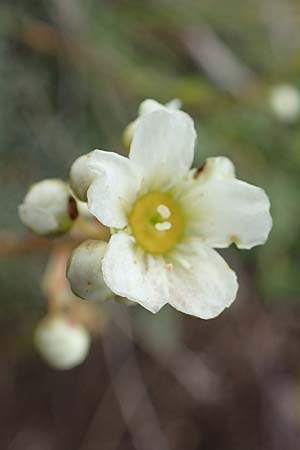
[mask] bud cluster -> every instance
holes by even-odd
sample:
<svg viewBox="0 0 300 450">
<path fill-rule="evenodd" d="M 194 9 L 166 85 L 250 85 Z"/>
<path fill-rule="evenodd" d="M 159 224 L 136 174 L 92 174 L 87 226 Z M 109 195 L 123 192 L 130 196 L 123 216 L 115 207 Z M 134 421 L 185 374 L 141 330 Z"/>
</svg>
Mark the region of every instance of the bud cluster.
<svg viewBox="0 0 300 450">
<path fill-rule="evenodd" d="M 114 300 L 116 296 L 105 283 L 102 270 L 102 262 L 108 245 L 105 241 L 109 236 L 110 230 L 102 225 L 90 212 L 87 206 L 89 189 L 96 176 L 91 167 L 90 161 L 93 151 L 77 158 L 71 166 L 68 182 L 58 179 L 46 179 L 32 185 L 19 208 L 19 216 L 29 230 L 39 235 L 53 239 L 64 236 L 64 240 L 54 246 L 42 284 L 42 289 L 47 299 L 49 313 L 38 324 L 35 334 L 35 343 L 40 353 L 50 366 L 59 369 L 69 369 L 78 365 L 84 360 L 89 350 L 93 325 L 89 328 L 82 314 L 71 314 L 73 301 L 76 305 L 73 310 L 82 311 L 82 300 L 89 300 L 89 316 L 96 318 L 93 309 L 96 303 L 99 305 Z M 157 110 L 180 110 L 181 102 L 175 99 L 163 105 L 152 99 L 141 102 L 136 119 L 131 122 L 123 132 L 123 140 L 126 150 L 130 147 L 134 134 L 142 116 Z M 134 303 L 124 298 L 117 297 L 116 299 L 130 305 Z M 98 329 L 101 327 L 97 316 Z"/>
<path fill-rule="evenodd" d="M 88 354 L 91 342 L 91 333 L 95 332 L 95 325 L 89 327 L 85 320 L 83 308 L 76 308 L 81 313 L 74 319 L 72 315 L 72 309 L 76 310 L 75 303 L 83 299 L 102 304 L 107 301 L 113 299 L 114 295 L 104 282 L 102 271 L 102 261 L 107 244 L 100 238 L 108 232 L 90 213 L 87 207 L 87 191 L 92 181 L 93 177 L 87 166 L 88 155 L 84 155 L 76 160 L 71 168 L 69 183 L 59 179 L 46 179 L 36 183 L 31 186 L 19 208 L 19 215 L 23 223 L 32 233 L 52 239 L 66 236 L 67 240 L 59 241 L 54 248 L 42 284 L 42 288 L 47 298 L 49 312 L 37 325 L 34 338 L 35 344 L 40 354 L 51 367 L 62 370 L 70 369 L 82 363 Z M 101 329 L 100 317 L 94 317 L 97 327 Z M 87 239 L 82 242 L 74 248 L 79 239 Z M 88 315 L 93 316 L 93 307 Z M 74 302 L 74 308 L 67 303 Z"/>
<path fill-rule="evenodd" d="M 35 335 L 36 346 L 49 365 L 59 369 L 73 368 L 84 360 L 89 350 L 91 337 L 101 320 L 95 310 L 103 311 L 103 304 L 116 300 L 131 304 L 139 304 L 156 314 L 167 302 L 180 311 L 205 319 L 216 317 L 235 300 L 238 287 L 237 276 L 214 249 L 229 247 L 233 242 L 240 248 L 248 249 L 265 242 L 272 227 L 269 199 L 263 190 L 237 179 L 233 163 L 226 157 L 211 157 L 198 169 L 192 169 L 196 136 L 194 122 L 189 115 L 179 110 L 181 105 L 177 99 L 163 105 L 150 98 L 141 103 L 137 116 L 124 131 L 123 140 L 126 148 L 131 147 L 128 158 L 114 152 L 95 150 L 76 159 L 71 166 L 68 183 L 58 179 L 48 179 L 32 185 L 19 208 L 20 218 L 31 231 L 46 237 L 65 237 L 53 250 L 54 257 L 46 278 L 44 292 L 48 301 L 48 313 L 38 326 Z M 290 122 L 300 111 L 298 91 L 285 87 L 273 93 L 271 104 L 273 112 Z"/>
</svg>

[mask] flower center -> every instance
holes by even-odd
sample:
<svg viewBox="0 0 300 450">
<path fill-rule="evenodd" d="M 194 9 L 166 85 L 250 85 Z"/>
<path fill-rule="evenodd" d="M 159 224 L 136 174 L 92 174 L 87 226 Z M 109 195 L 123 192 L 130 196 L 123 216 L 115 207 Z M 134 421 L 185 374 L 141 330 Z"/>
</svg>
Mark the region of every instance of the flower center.
<svg viewBox="0 0 300 450">
<path fill-rule="evenodd" d="M 171 250 L 182 236 L 184 228 L 184 218 L 181 209 L 177 202 L 172 199 L 168 194 L 157 192 L 152 192 L 138 199 L 135 204 L 129 216 L 129 222 L 134 236 L 138 244 L 148 252 L 154 254 L 164 254 Z"/>
</svg>

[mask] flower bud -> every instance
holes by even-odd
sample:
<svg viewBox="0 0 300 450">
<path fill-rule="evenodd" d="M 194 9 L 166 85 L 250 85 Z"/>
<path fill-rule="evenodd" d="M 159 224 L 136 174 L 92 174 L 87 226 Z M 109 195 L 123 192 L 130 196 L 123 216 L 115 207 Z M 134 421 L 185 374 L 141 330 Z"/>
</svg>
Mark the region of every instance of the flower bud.
<svg viewBox="0 0 300 450">
<path fill-rule="evenodd" d="M 87 202 L 87 191 L 89 187 L 93 180 L 94 176 L 90 169 L 89 170 L 88 163 L 89 157 L 91 153 L 88 153 L 76 159 L 72 165 L 70 171 L 70 185 L 72 190 L 77 198 L 82 201 Z"/>
<path fill-rule="evenodd" d="M 125 148 L 125 149 L 129 151 L 133 137 L 134 134 L 138 123 L 138 119 L 136 119 L 128 124 L 126 128 L 124 129 L 122 137 L 122 142 Z"/>
<path fill-rule="evenodd" d="M 77 247 L 70 256 L 67 269 L 67 277 L 70 283 L 71 288 L 74 294 L 84 299 L 95 301 L 105 301 L 114 297 L 114 295 L 104 282 L 102 271 L 102 262 L 107 245 L 105 242 L 98 240 L 86 240 Z"/>
<path fill-rule="evenodd" d="M 210 180 L 216 180 L 235 179 L 235 169 L 233 164 L 229 158 L 221 156 L 219 157 L 213 157 L 207 158 L 203 165 L 197 169 L 196 169 L 194 177 L 200 182 L 206 182 Z"/>
<path fill-rule="evenodd" d="M 41 235 L 52 236 L 62 234 L 68 231 L 71 227 L 78 214 L 77 209 L 76 201 L 70 194 L 68 185 L 61 180 L 57 179 L 47 179 L 40 182 L 33 184 L 26 195 L 23 202 L 19 207 L 19 215 L 23 223 L 34 232 Z"/>
<path fill-rule="evenodd" d="M 283 84 L 273 88 L 271 92 L 269 102 L 270 102 L 270 106 L 273 112 L 278 118 L 284 122 L 290 123 L 294 122 L 299 118 L 300 114 L 300 92 L 297 88 L 292 85 L 287 84 Z"/>
<path fill-rule="evenodd" d="M 130 149 L 131 143 L 139 121 L 140 117 L 146 114 L 148 114 L 161 109 L 166 109 L 171 111 L 175 111 L 180 109 L 182 105 L 180 99 L 173 99 L 164 105 L 160 103 L 153 99 L 146 99 L 139 105 L 138 112 L 138 117 L 134 121 L 130 122 L 123 132 L 122 140 L 124 147 L 128 150 Z"/>
<path fill-rule="evenodd" d="M 82 363 L 85 359 L 88 353 L 90 346 L 90 336 L 86 329 L 79 324 L 73 323 L 63 316 L 48 316 L 41 321 L 38 326 L 35 333 L 35 343 L 41 354 L 51 367 L 58 369 L 70 369 Z"/>
<path fill-rule="evenodd" d="M 145 99 L 139 106 L 138 112 L 138 116 L 142 116 L 142 115 L 151 113 L 160 109 L 166 109 L 171 111 L 175 111 L 180 109 L 182 105 L 182 101 L 176 98 L 175 98 L 165 104 L 164 105 L 160 103 L 153 99 Z"/>
</svg>

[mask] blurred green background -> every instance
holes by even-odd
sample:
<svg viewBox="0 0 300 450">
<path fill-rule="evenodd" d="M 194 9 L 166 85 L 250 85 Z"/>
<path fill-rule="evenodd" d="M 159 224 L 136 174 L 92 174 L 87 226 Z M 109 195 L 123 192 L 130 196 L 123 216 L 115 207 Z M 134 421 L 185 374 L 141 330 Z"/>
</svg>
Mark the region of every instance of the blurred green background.
<svg viewBox="0 0 300 450">
<path fill-rule="evenodd" d="M 231 249 L 224 253 L 241 277 L 241 290 L 237 303 L 244 305 L 244 297 L 255 295 L 268 318 L 276 315 L 276 323 L 286 328 L 292 318 L 299 317 L 300 215 L 300 135 L 299 118 L 292 121 L 283 120 L 271 108 L 270 97 L 278 85 L 289 84 L 300 89 L 300 5 L 298 0 L 150 0 L 88 0 L 84 1 L 68 0 L 2 0 L 0 4 L 0 159 L 1 246 L 6 241 L 7 232 L 25 237 L 26 231 L 18 219 L 17 208 L 31 183 L 47 177 L 67 178 L 70 165 L 76 157 L 95 148 L 110 149 L 125 153 L 121 138 L 124 127 L 136 117 L 138 105 L 144 98 L 153 98 L 163 103 L 175 98 L 181 98 L 184 109 L 195 119 L 198 136 L 195 165 L 201 165 L 207 156 L 224 155 L 234 160 L 239 178 L 264 187 L 271 200 L 274 226 L 267 244 L 248 252 Z M 2 255 L 0 262 L 2 353 L 30 365 L 28 348 L 34 323 L 45 308 L 38 283 L 47 261 L 47 254 L 27 251 L 19 255 Z M 226 312 L 225 317 L 208 323 L 177 315 L 175 321 L 195 331 L 194 341 L 201 339 L 211 345 L 205 333 L 212 333 L 220 327 L 230 327 L 231 320 Z M 203 439 L 204 444 L 189 447 L 187 442 L 170 448 L 233 449 L 266 450 L 279 448 L 273 439 L 240 446 L 242 441 L 219 444 Z M 162 341 L 175 334 L 172 314 L 164 313 L 155 321 L 143 312 L 134 312 L 135 321 L 145 329 L 166 329 Z M 299 344 L 300 328 L 293 322 L 288 349 Z M 285 447 L 294 450 L 298 447 L 295 435 Z M 76 449 L 76 444 L 56 444 L 53 448 Z M 287 371 L 295 369 L 294 377 L 300 370 L 289 362 Z M 251 316 L 251 301 L 245 314 Z M 21 440 L 23 449 L 32 448 Z M 124 445 L 117 448 L 136 448 Z"/>
</svg>

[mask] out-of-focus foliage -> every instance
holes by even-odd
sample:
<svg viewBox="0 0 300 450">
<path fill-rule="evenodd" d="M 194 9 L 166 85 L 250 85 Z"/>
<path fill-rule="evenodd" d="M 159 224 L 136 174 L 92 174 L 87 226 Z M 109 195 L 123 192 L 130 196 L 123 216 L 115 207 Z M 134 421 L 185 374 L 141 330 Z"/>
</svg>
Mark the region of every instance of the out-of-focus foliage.
<svg viewBox="0 0 300 450">
<path fill-rule="evenodd" d="M 70 164 L 77 156 L 94 148 L 116 149 L 122 152 L 121 135 L 123 128 L 135 117 L 138 104 L 143 98 L 152 97 L 163 103 L 175 97 L 182 99 L 184 107 L 195 119 L 199 136 L 195 164 L 201 164 L 206 156 L 226 155 L 234 160 L 240 177 L 263 186 L 271 198 L 274 228 L 267 245 L 249 253 L 232 250 L 234 261 L 242 260 L 252 270 L 266 301 L 292 301 L 300 291 L 298 277 L 300 254 L 300 204 L 298 200 L 300 185 L 299 123 L 285 124 L 275 117 L 269 106 L 269 92 L 276 84 L 287 83 L 300 87 L 299 27 L 296 1 L 249 0 L 245 1 L 189 0 L 182 2 L 159 1 L 151 2 L 138 0 L 130 1 L 32 1 L 1 1 L 0 10 L 0 123 L 1 228 L 23 231 L 17 216 L 17 207 L 31 183 L 46 177 L 67 177 Z M 23 294 L 22 300 L 31 308 L 32 282 L 28 283 L 28 268 L 25 259 L 14 262 L 1 261 L 2 301 L 13 314 L 15 302 L 10 300 Z M 220 64 L 206 65 L 205 52 L 220 52 Z M 18 272 L 19 286 L 11 286 L 10 278 Z M 38 264 L 29 271 L 41 272 Z M 199 58 L 198 48 L 204 48 Z"/>
<path fill-rule="evenodd" d="M 1 420 L 0 447 L 12 450 L 38 448 L 42 450 L 96 449 L 216 450 L 295 450 L 299 448 L 300 387 L 299 343 L 300 187 L 300 134 L 299 119 L 293 123 L 280 120 L 270 108 L 270 94 L 277 85 L 288 84 L 300 89 L 300 51 L 299 0 L 0 0 L 0 282 Z M 167 306 L 156 316 L 140 308 L 113 304 L 111 316 L 107 311 L 107 326 L 83 366 L 64 373 L 52 372 L 30 352 L 34 327 L 45 309 L 40 282 L 47 263 L 49 244 L 44 241 L 34 248 L 24 244 L 30 237 L 18 219 L 17 208 L 31 184 L 45 178 L 67 178 L 71 163 L 80 155 L 96 148 L 111 149 L 126 154 L 121 138 L 124 127 L 135 118 L 139 103 L 147 97 L 164 103 L 176 97 L 182 99 L 183 107 L 195 120 L 198 133 L 195 165 L 201 165 L 207 156 L 224 155 L 234 160 L 239 178 L 264 187 L 271 200 L 274 225 L 267 245 L 248 251 L 226 250 L 226 258 L 240 276 L 240 289 L 236 303 L 215 320 L 205 321 L 180 314 Z M 13 250 L 15 241 L 21 243 L 17 252 L 6 252 L 7 245 Z"/>
</svg>

